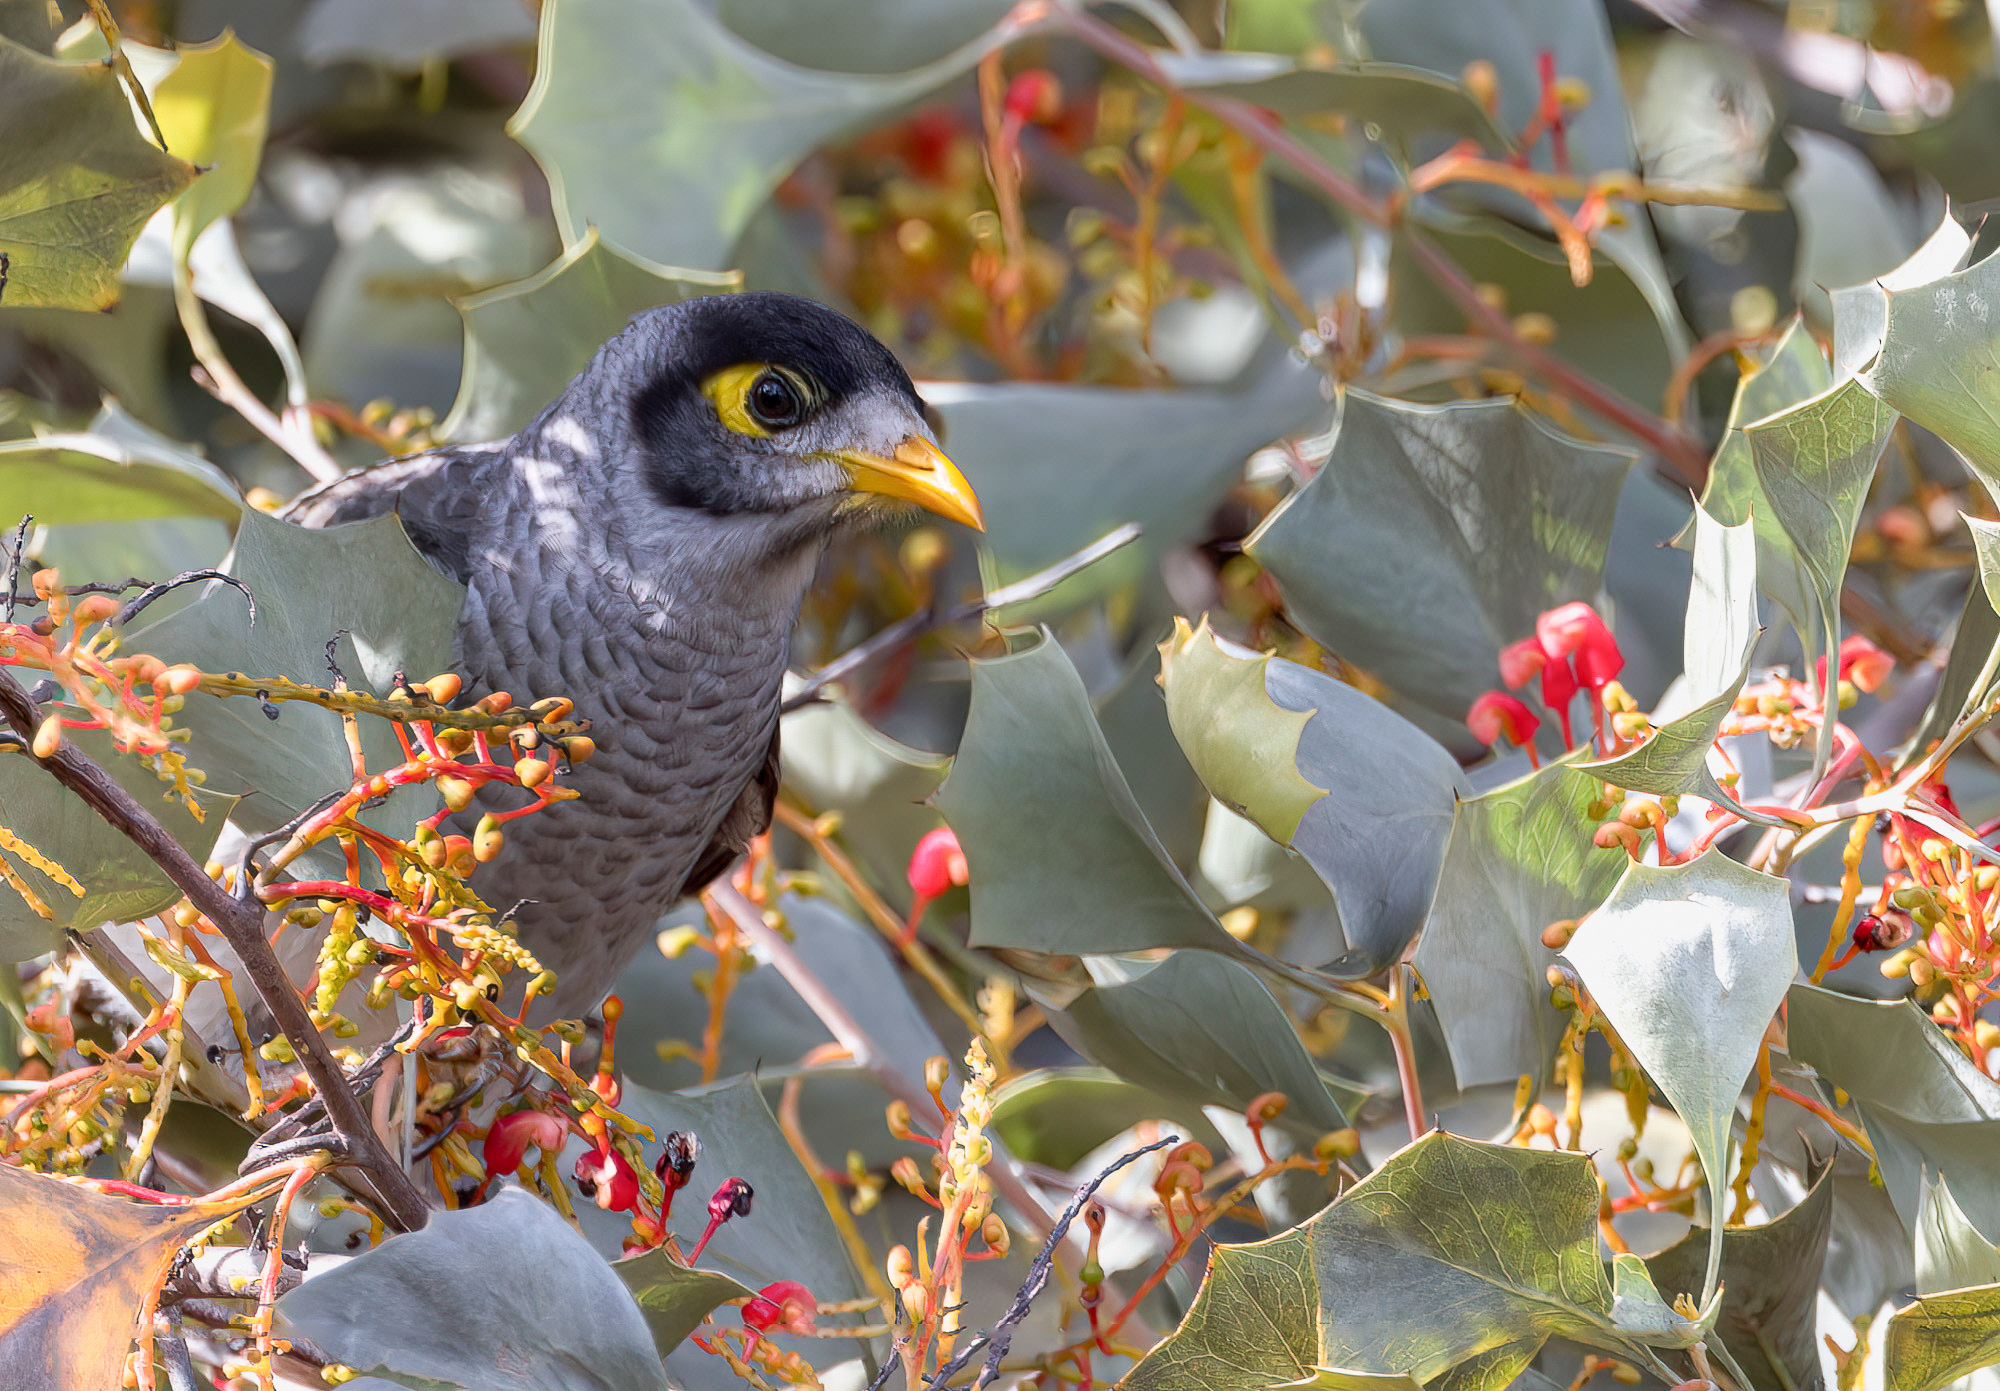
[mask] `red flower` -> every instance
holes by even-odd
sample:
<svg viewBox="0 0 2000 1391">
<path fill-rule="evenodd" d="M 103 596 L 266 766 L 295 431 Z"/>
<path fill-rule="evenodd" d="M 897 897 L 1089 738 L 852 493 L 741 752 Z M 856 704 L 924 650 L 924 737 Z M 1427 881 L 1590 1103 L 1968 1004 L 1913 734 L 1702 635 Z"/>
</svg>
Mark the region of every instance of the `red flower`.
<svg viewBox="0 0 2000 1391">
<path fill-rule="evenodd" d="M 1525 746 L 1531 741 L 1540 724 L 1539 718 L 1517 697 L 1498 691 L 1488 691 L 1475 700 L 1466 718 L 1466 724 L 1480 742 L 1489 746 L 1496 744 L 1503 735 L 1512 743 Z"/>
<path fill-rule="evenodd" d="M 1858 634 L 1845 638 L 1839 649 L 1839 679 L 1850 681 L 1860 691 L 1873 693 L 1894 669 L 1896 660 L 1866 637 Z"/>
<path fill-rule="evenodd" d="M 497 1118 L 492 1124 L 482 1147 L 485 1166 L 489 1174 L 497 1176 L 511 1174 L 521 1167 L 530 1143 L 543 1150 L 555 1150 L 561 1147 L 567 1132 L 563 1121 L 548 1113 L 532 1109 L 522 1109 Z"/>
<path fill-rule="evenodd" d="M 597 1151 L 588 1151 L 579 1157 L 574 1168 L 574 1177 L 580 1189 L 605 1211 L 630 1211 L 636 1207 L 640 1192 L 636 1173 L 623 1155 L 612 1147 Z"/>
<path fill-rule="evenodd" d="M 748 1215 L 751 1210 L 754 1191 L 751 1184 L 741 1177 L 729 1177 L 713 1193 L 707 1205 L 709 1220 L 702 1234 L 687 1258 L 687 1262 L 691 1265 L 697 1260 L 716 1231 L 732 1217 Z"/>
<path fill-rule="evenodd" d="M 1519 689 L 1544 671 L 1548 658 L 1538 638 L 1531 637 L 1520 640 L 1502 649 L 1499 655 L 1499 666 L 1503 683 L 1509 689 Z"/>
<path fill-rule="evenodd" d="M 952 887 L 966 885 L 969 877 L 967 861 L 954 832 L 948 827 L 939 827 L 922 836 L 914 849 L 908 867 L 908 881 L 913 892 L 920 901 L 927 902 L 940 897 Z"/>
<path fill-rule="evenodd" d="M 1545 612 L 1537 620 L 1537 637 L 1551 661 L 1571 658 L 1576 681 L 1590 690 L 1599 690 L 1618 675 L 1625 662 L 1615 639 L 1601 617 L 1589 604 L 1576 601 Z"/>
<path fill-rule="evenodd" d="M 818 1305 L 809 1289 L 797 1281 L 781 1280 L 765 1285 L 757 1296 L 746 1303 L 741 1309 L 742 1321 L 758 1334 L 775 1331 L 798 1334 L 810 1334 L 814 1329 Z"/>
<path fill-rule="evenodd" d="M 1062 100 L 1060 85 L 1054 75 L 1045 69 L 1036 68 L 1020 73 L 1009 85 L 1003 102 L 1006 116 L 1021 124 L 1050 124 L 1061 114 Z"/>
</svg>

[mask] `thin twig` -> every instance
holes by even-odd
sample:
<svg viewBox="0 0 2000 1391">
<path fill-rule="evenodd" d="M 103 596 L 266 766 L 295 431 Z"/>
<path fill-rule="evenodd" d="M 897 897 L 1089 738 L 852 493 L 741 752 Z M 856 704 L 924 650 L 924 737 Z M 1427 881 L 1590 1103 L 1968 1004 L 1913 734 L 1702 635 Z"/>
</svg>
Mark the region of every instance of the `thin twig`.
<svg viewBox="0 0 2000 1391">
<path fill-rule="evenodd" d="M 120 626 L 127 624 L 148 606 L 177 587 L 204 580 L 218 581 L 241 592 L 246 599 L 249 625 L 254 627 L 257 621 L 256 600 L 246 583 L 239 578 L 214 569 L 195 569 L 182 572 L 168 580 L 148 585 L 144 591 L 123 604 L 113 621 Z M 120 589 L 145 582 L 133 579 Z"/>
<path fill-rule="evenodd" d="M 935 630 L 973 620 L 991 610 L 1038 598 L 1081 570 L 1139 538 L 1142 530 L 1138 524 L 1127 522 L 1096 541 L 1039 572 L 977 598 L 941 610 L 934 605 L 897 621 L 840 655 L 814 673 L 805 683 L 782 703 L 781 710 L 787 713 L 820 700 L 825 688 L 878 657 Z"/>
<path fill-rule="evenodd" d="M 23 516 L 15 529 L 11 544 L 6 547 L 6 568 L 4 574 L 4 584 L 0 584 L 0 595 L 4 595 L 4 622 L 14 622 L 17 602 L 16 590 L 18 586 L 20 569 L 25 553 L 25 544 L 29 527 L 33 521 L 33 514 Z"/>
<path fill-rule="evenodd" d="M 52 776 L 147 855 L 186 896 L 193 906 L 217 926 L 243 963 L 244 969 L 325 1104 L 335 1132 L 350 1147 L 358 1177 L 390 1222 L 401 1230 L 414 1230 L 425 1224 L 430 1210 L 421 1191 L 383 1148 L 353 1091 L 263 932 L 265 911 L 243 883 L 233 894 L 212 879 L 150 812 L 73 741 L 64 740 L 41 764 Z M 0 718 L 28 737 L 40 724 L 40 711 L 8 671 L 0 668 Z"/>
<path fill-rule="evenodd" d="M 1011 1343 L 1012 1329 L 1026 1317 L 1032 1304 L 1048 1284 L 1056 1251 L 1072 1223 L 1098 1189 L 1121 1169 L 1149 1153 L 1180 1143 L 1182 1138 L 1176 1134 L 1123 1154 L 1078 1189 L 1048 1234 L 1013 1302 L 992 1328 L 974 1339 L 926 1383 L 926 1391 L 939 1391 L 967 1365 L 983 1345 L 989 1350 L 974 1388 L 986 1387 L 999 1374 L 1000 1364 Z"/>
</svg>

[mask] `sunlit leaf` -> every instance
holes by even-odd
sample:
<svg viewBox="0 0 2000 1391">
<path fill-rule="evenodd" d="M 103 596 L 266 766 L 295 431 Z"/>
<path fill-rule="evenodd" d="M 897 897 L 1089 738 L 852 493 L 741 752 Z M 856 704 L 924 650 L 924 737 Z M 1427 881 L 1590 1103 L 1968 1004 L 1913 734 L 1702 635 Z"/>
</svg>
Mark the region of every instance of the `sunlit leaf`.
<svg viewBox="0 0 2000 1391">
<path fill-rule="evenodd" d="M 398 1236 L 298 1286 L 278 1302 L 279 1325 L 356 1370 L 410 1386 L 476 1388 L 480 1391 L 664 1391 L 668 1385 L 646 1321 L 618 1276 L 550 1206 L 511 1183 L 485 1205 L 433 1214 L 423 1230 Z"/>
<path fill-rule="evenodd" d="M 164 154 L 140 135 L 121 81 L 108 65 L 61 63 L 0 39 L 0 169 L 0 240 L 11 259 L 7 305 L 100 310 L 116 300 L 118 272 L 147 218 L 195 179 L 197 170 L 184 159 Z"/>
<path fill-rule="evenodd" d="M 1147 1356 L 1122 1384 L 1131 1391 L 1264 1391 L 1282 1384 L 1312 1385 L 1320 1367 L 1407 1376 L 1426 1384 L 1467 1362 L 1506 1350 L 1515 1375 L 1545 1339 L 1558 1336 L 1606 1347 L 1623 1344 L 1610 1327 L 1613 1295 L 1596 1250 L 1597 1183 L 1588 1157 L 1495 1146 L 1434 1132 L 1396 1155 L 1332 1206 L 1293 1230 L 1255 1245 L 1217 1247 L 1202 1289 L 1182 1325 Z"/>
<path fill-rule="evenodd" d="M 1440 745 L 1387 707 L 1343 683 L 1292 662 L 1260 656 L 1214 638 L 1204 621 L 1198 630 L 1181 623 L 1162 651 L 1166 703 L 1178 739 L 1213 795 L 1301 854 L 1334 893 L 1356 974 L 1370 974 L 1397 957 L 1415 935 L 1430 904 L 1457 800 L 1469 793 L 1455 761 Z"/>
<path fill-rule="evenodd" d="M 1872 282 L 1832 289 L 1829 293 L 1833 312 L 1833 356 L 1836 379 L 1844 379 L 1869 368 L 1880 353 L 1887 327 L 1889 291 L 1915 288 L 1958 270 L 1971 247 L 1972 239 L 1948 211 L 1924 243 L 1895 269 Z"/>
<path fill-rule="evenodd" d="M 1609 899 L 1584 921 L 1565 950 L 1596 1005 L 1686 1124 L 1707 1178 L 1713 1211 L 1722 1212 L 1729 1179 L 1729 1146 L 1737 1099 L 1762 1047 L 1763 1037 L 1797 969 L 1789 891 L 1785 881 L 1746 868 L 1714 849 L 1690 863 L 1660 868 L 1632 862 Z M 1715 1290 L 1722 1252 L 1721 1224 L 1715 1225 L 1701 1301 L 1705 1303 Z"/>
<path fill-rule="evenodd" d="M 794 0 L 714 0 L 711 10 L 731 31 L 777 58 L 811 68 L 860 73 L 892 73 L 930 63 L 971 42 L 1004 17 L 1011 7 L 1009 0 L 844 0 L 839 6 L 801 5 Z"/>
<path fill-rule="evenodd" d="M 226 33 L 211 43 L 180 46 L 177 65 L 152 90 L 152 106 L 172 152 L 204 168 L 203 177 L 175 206 L 175 246 L 183 254 L 212 222 L 233 215 L 246 201 L 254 187 L 265 138 L 275 67 L 271 60 Z"/>
<path fill-rule="evenodd" d="M 1282 1091 L 1291 1101 L 1279 1123 L 1308 1141 L 1348 1124 L 1341 1107 L 1321 1079 L 1285 1013 L 1262 982 L 1247 967 L 1205 952 L 1181 951 L 1152 966 L 1136 970 L 1120 983 L 1093 985 L 1061 1010 L 1048 1010 L 1055 1032 L 1093 1061 L 1140 1087 L 1188 1102 L 1240 1110 L 1266 1091 Z"/>
<path fill-rule="evenodd" d="M 1348 390 L 1330 456 L 1308 484 L 1288 498 L 1249 539 L 1245 548 L 1281 583 L 1290 616 L 1313 638 L 1390 685 L 1404 700 L 1455 723 L 1482 691 L 1499 685 L 1498 650 L 1534 629 L 1536 615 L 1565 601 L 1597 598 L 1613 512 L 1630 456 L 1564 437 L 1509 400 L 1431 407 L 1391 401 Z"/>
<path fill-rule="evenodd" d="M 350 684 L 386 695 L 400 670 L 416 681 L 448 669 L 463 590 L 422 560 L 393 516 L 325 530 L 307 530 L 247 509 L 226 569 L 249 587 L 259 607 L 252 627 L 242 593 L 213 581 L 187 607 L 127 632 L 126 648 L 219 673 L 282 676 L 304 684 L 329 684 L 328 643 Z M 287 702 L 276 720 L 268 718 L 254 699 L 214 697 L 197 691 L 176 719 L 193 732 L 189 761 L 210 774 L 209 787 L 230 794 L 258 791 L 238 808 L 237 822 L 254 832 L 280 824 L 349 780 L 350 757 L 337 715 L 302 702 Z M 393 766 L 402 759 L 392 733 L 380 720 L 361 722 L 371 767 Z"/>
<path fill-rule="evenodd" d="M 1584 765 L 1614 786 L 1666 795 L 1714 785 L 1706 765 L 1712 746 L 1745 681 L 1757 636 L 1756 542 L 1751 522 L 1726 527 L 1697 504 L 1693 527 L 1693 571 L 1684 628 L 1684 680 L 1689 710 L 1659 726 L 1645 744 L 1625 755 Z"/>
<path fill-rule="evenodd" d="M 147 1292 L 164 1278 L 178 1248 L 219 1216 L 212 1210 L 146 1205 L 106 1196 L 60 1179 L 0 1164 L 0 1220 L 9 1236 L 0 1246 L 0 1364 L 0 1384 L 58 1391 L 98 1391 L 120 1384 L 137 1311 Z"/>
<path fill-rule="evenodd" d="M 1991 1160 L 2000 1144 L 2000 1085 L 1980 1072 L 1923 1011 L 1907 1001 L 1879 1002 L 1856 999 L 1800 982 L 1790 989 L 1787 1010 L 1788 1052 L 1851 1097 L 1866 1126 L 1886 1188 L 1908 1228 L 1914 1228 L 1921 1206 L 1924 1171 L 1948 1173 L 1956 1200 L 1971 1221 L 1982 1230 L 2000 1230 L 2000 1184 Z"/>
<path fill-rule="evenodd" d="M 1989 1285 L 1921 1297 L 1891 1315 L 1884 1335 L 1886 1384 L 1898 1391 L 1936 1391 L 1971 1372 L 2000 1363 L 2000 1285 Z"/>
<path fill-rule="evenodd" d="M 1097 726 L 1083 685 L 1060 646 L 1046 637 L 1022 652 L 973 663 L 971 707 L 960 749 L 935 801 L 961 840 L 970 868 L 972 944 L 1062 954 L 1114 953 L 1164 947 L 1196 947 L 1240 958 L 1248 954 L 1203 907 L 1148 825 Z"/>
<path fill-rule="evenodd" d="M 1923 1195 L 1915 1235 L 1915 1265 L 1918 1294 L 1932 1294 L 1974 1286 L 2000 1283 L 2000 1248 L 1975 1227 L 1953 1197 L 1947 1175 L 1933 1172 L 1925 1176 Z"/>
<path fill-rule="evenodd" d="M 1835 1185 L 1827 1164 L 1798 1203 L 1770 1223 L 1724 1230 L 1721 1271 L 1722 1295 L 1713 1331 L 1752 1379 L 1751 1391 L 1805 1391 L 1819 1385 L 1821 1373 L 1817 1325 L 1817 1301 L 1836 1204 Z M 1678 1242 L 1645 1260 L 1655 1283 L 1664 1294 L 1698 1297 L 1709 1253 L 1709 1234 L 1696 1227 Z"/>
<path fill-rule="evenodd" d="M 1524 1073 L 1542 1079 L 1566 1019 L 1549 1004 L 1548 968 L 1556 958 L 1540 937 L 1552 922 L 1579 919 L 1606 899 L 1628 861 L 1621 850 L 1596 848 L 1592 840 L 1597 822 L 1586 809 L 1603 794 L 1601 781 L 1563 765 L 1553 766 L 1460 804 L 1431 910 L 1413 961 L 1436 1007 L 1460 1086 L 1513 1082 Z"/>
<path fill-rule="evenodd" d="M 2000 489 L 2000 257 L 1990 256 L 1964 270 L 1887 293 L 1887 322 L 1880 357 L 1865 379 L 1885 402 L 1955 447 L 1988 489 Z"/>
<path fill-rule="evenodd" d="M 1227 1146 L 1196 1105 L 1164 1096 L 1100 1067 L 1045 1067 L 1026 1071 L 1002 1083 L 993 1093 L 993 1129 L 1016 1158 L 1065 1170 L 1072 1169 L 1103 1143 L 1144 1120 L 1169 1119 L 1219 1155 Z"/>
<path fill-rule="evenodd" d="M 459 393 L 440 429 L 441 438 L 463 441 L 503 438 L 527 424 L 586 366 L 597 349 L 639 312 L 689 298 L 739 288 L 740 275 L 676 270 L 647 262 L 607 245 L 591 227 L 560 259 L 529 278 L 464 297 L 456 302 L 465 323 L 465 354 Z"/>
<path fill-rule="evenodd" d="M 917 99 L 970 69 L 987 48 L 999 42 L 1005 26 L 926 66 L 890 77 L 838 74 L 782 63 L 734 34 L 695 0 L 555 0 L 544 5 L 534 84 L 509 128 L 546 170 L 566 243 L 574 245 L 591 224 L 620 247 L 664 263 L 705 268 L 725 267 L 737 236 L 773 189 L 817 144 Z"/>
<path fill-rule="evenodd" d="M 0 517 L 15 519 L 32 512 L 39 524 L 133 521 L 164 517 L 199 516 L 234 521 L 242 509 L 240 494 L 227 475 L 203 458 L 132 419 L 109 402 L 87 430 L 0 442 Z M 74 581 L 123 579 L 127 576 L 69 576 Z"/>
</svg>

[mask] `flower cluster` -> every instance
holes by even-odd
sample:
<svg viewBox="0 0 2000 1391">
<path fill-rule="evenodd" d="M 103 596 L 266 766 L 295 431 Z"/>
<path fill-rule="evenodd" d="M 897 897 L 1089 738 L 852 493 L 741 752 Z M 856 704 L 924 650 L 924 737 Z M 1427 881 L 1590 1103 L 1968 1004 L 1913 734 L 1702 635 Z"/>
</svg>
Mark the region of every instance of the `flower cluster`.
<svg viewBox="0 0 2000 1391">
<path fill-rule="evenodd" d="M 1508 692 L 1537 684 L 1540 702 L 1558 721 L 1565 749 L 1575 746 L 1571 707 L 1580 690 L 1592 698 L 1592 714 L 1601 735 L 1605 695 L 1615 703 L 1621 693 L 1613 688 L 1626 660 L 1608 626 L 1591 606 L 1578 600 L 1542 613 L 1537 621 L 1535 634 L 1507 646 L 1499 653 L 1499 669 L 1505 690 L 1490 690 L 1475 700 L 1468 713 L 1467 725 L 1481 742 L 1490 746 L 1503 739 L 1526 749 L 1532 761 L 1538 761 L 1533 742 L 1542 720 L 1524 700 Z"/>
</svg>

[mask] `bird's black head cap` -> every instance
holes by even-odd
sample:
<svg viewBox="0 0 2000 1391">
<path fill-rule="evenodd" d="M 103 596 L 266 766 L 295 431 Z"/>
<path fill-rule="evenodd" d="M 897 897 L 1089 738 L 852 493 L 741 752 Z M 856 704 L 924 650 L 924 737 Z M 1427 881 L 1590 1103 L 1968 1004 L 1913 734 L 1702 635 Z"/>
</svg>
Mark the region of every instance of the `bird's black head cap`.
<svg viewBox="0 0 2000 1391">
<path fill-rule="evenodd" d="M 779 485 L 782 477 L 756 464 L 784 451 L 783 439 L 746 438 L 721 424 L 702 387 L 719 373 L 744 364 L 770 364 L 812 385 L 812 414 L 829 420 L 866 398 L 897 400 L 919 421 L 925 409 L 906 370 L 884 344 L 846 316 L 804 297 L 776 292 L 748 292 L 694 299 L 642 314 L 606 349 L 643 374 L 643 383 L 631 398 L 632 426 L 648 454 L 647 480 L 662 503 L 722 513 L 783 510 L 801 501 Z"/>
</svg>

